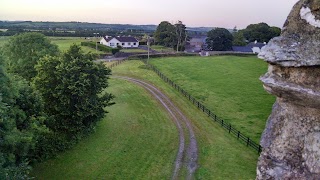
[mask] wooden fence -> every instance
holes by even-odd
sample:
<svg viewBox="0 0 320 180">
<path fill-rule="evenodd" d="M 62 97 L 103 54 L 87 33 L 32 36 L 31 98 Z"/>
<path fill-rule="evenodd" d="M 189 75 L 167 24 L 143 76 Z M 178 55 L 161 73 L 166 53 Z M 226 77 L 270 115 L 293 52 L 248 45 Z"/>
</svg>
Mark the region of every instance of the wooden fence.
<svg viewBox="0 0 320 180">
<path fill-rule="evenodd" d="M 234 128 L 231 124 L 216 116 L 213 111 L 210 110 L 201 103 L 198 101 L 187 92 L 178 85 L 176 84 L 162 73 L 154 66 L 150 64 L 148 64 L 144 61 L 146 65 L 150 67 L 158 76 L 171 86 L 177 90 L 191 102 L 200 110 L 207 115 L 214 121 L 220 124 L 224 129 L 228 131 L 229 135 L 230 133 L 247 146 L 252 148 L 257 151 L 258 154 L 260 154 L 262 150 L 262 146 L 252 140 L 248 137 L 243 134 L 238 130 Z"/>
<path fill-rule="evenodd" d="M 198 101 L 193 97 L 186 91 L 167 77 L 154 66 L 150 64 L 145 60 L 143 62 L 152 70 L 163 80 L 171 86 L 177 90 L 191 102 L 200 110 L 204 113 L 214 121 L 218 123 L 226 130 L 235 137 L 241 142 L 245 144 L 245 145 L 254 149 L 259 154 L 260 154 L 262 150 L 262 146 L 252 140 L 248 137 L 243 134 L 229 123 L 219 117 L 201 103 Z M 124 60 L 120 60 L 107 67 L 111 68 L 117 66 L 127 60 L 125 58 Z"/>
</svg>

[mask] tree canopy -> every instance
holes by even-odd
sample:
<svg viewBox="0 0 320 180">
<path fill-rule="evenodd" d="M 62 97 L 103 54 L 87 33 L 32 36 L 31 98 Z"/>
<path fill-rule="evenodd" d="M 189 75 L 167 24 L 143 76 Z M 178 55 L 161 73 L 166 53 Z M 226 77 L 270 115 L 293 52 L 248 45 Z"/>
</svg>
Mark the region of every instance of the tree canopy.
<svg viewBox="0 0 320 180">
<path fill-rule="evenodd" d="M 219 51 L 225 51 L 232 50 L 232 45 L 233 37 L 231 33 L 226 29 L 222 28 L 217 28 L 208 32 L 207 38 L 206 41 L 207 46 L 210 50 Z"/>
<path fill-rule="evenodd" d="M 42 95 L 46 106 L 45 107 L 46 112 L 54 117 L 55 121 L 48 124 L 54 131 L 66 133 L 69 137 L 74 138 L 85 131 L 91 131 L 98 120 L 99 120 L 105 115 L 104 107 L 110 105 L 113 97 L 111 94 L 101 92 L 108 86 L 108 77 L 111 73 L 111 70 L 102 65 L 93 62 L 93 56 L 90 54 L 85 54 L 81 51 L 80 47 L 76 45 L 72 45 L 68 51 L 61 56 L 57 57 L 51 57 L 47 56 L 41 59 L 36 67 L 38 74 L 34 79 L 34 83 L 36 87 Z"/>
<path fill-rule="evenodd" d="M 176 50 L 184 50 L 185 45 L 187 40 L 186 27 L 182 22 L 183 21 L 179 21 L 175 24 L 174 25 L 170 23 L 167 21 L 162 21 L 158 26 L 154 34 L 154 36 L 156 44 L 162 45 L 163 46 L 170 47 Z"/>
<path fill-rule="evenodd" d="M 279 36 L 281 32 L 281 29 L 277 27 L 270 27 L 268 24 L 264 23 L 260 23 L 258 24 L 251 24 L 244 29 L 242 33 L 246 40 L 247 40 L 250 42 L 256 41 L 257 40 L 259 42 L 267 42 L 274 37 Z"/>
<path fill-rule="evenodd" d="M 18 74 L 29 81 L 36 75 L 36 71 L 34 67 L 37 63 L 41 57 L 48 55 L 53 56 L 57 55 L 59 52 L 57 45 L 51 44 L 49 40 L 42 34 L 38 33 L 30 32 L 32 33 L 24 33 L 16 35 L 10 38 L 8 42 L 4 46 L 4 53 L 8 60 L 8 64 L 7 69 L 8 67 L 9 72 Z"/>
</svg>

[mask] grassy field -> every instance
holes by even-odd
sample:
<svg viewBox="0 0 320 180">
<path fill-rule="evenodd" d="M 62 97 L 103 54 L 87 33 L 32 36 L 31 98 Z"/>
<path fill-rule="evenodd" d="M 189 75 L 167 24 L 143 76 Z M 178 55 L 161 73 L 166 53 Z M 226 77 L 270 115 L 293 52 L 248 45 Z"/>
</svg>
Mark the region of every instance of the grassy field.
<svg viewBox="0 0 320 180">
<path fill-rule="evenodd" d="M 192 95 L 210 109 L 214 111 L 218 116 L 229 122 L 242 132 L 257 142 L 260 140 L 261 134 L 265 126 L 266 120 L 271 111 L 272 105 L 276 99 L 272 96 L 267 94 L 258 78 L 267 71 L 267 64 L 253 56 L 246 57 L 230 56 L 216 56 L 214 57 L 184 57 L 155 59 L 151 60 L 151 64 L 155 65 L 158 69 Z"/>
<path fill-rule="evenodd" d="M 152 49 L 159 52 L 172 52 L 175 51 L 171 48 L 166 47 L 159 45 L 152 45 L 151 48 Z"/>
<path fill-rule="evenodd" d="M 81 42 L 95 40 L 93 39 L 86 39 L 78 37 L 49 37 L 47 38 L 51 40 L 50 41 L 58 46 L 61 51 L 65 51 L 73 44 L 81 45 L 80 44 Z M 82 50 L 87 53 L 88 52 L 96 53 L 96 50 L 92 48 L 85 46 L 81 46 Z M 0 47 L 7 42 L 10 37 L 6 37 L 8 36 L 4 37 L 0 37 Z M 105 53 L 101 51 L 97 51 L 98 54 L 105 54 Z"/>
<path fill-rule="evenodd" d="M 142 49 L 122 49 L 119 51 L 123 52 L 130 53 L 147 53 L 147 51 Z"/>
<path fill-rule="evenodd" d="M 36 165 L 32 174 L 40 179 L 169 179 L 171 175 L 177 146 L 177 133 L 172 122 L 169 122 L 167 115 L 163 114 L 163 110 L 156 106 L 156 102 L 150 103 L 149 95 L 145 91 L 138 87 L 120 80 L 115 79 L 111 81 L 111 91 L 117 96 L 116 100 L 117 104 L 113 107 L 109 108 L 110 112 L 105 119 L 99 125 L 97 132 L 66 153 L 61 154 L 58 158 Z M 198 142 L 199 148 L 199 167 L 195 175 L 197 179 L 246 179 L 254 179 L 258 154 L 251 149 L 242 144 L 197 109 L 188 101 L 177 92 L 165 83 L 154 73 L 150 70 L 140 61 L 128 61 L 118 66 L 113 69 L 113 74 L 131 76 L 145 80 L 155 85 L 165 92 L 188 117 L 192 121 Z"/>
<path fill-rule="evenodd" d="M 111 79 L 111 88 L 107 90 L 110 91 L 116 96 L 115 105 L 106 109 L 110 111 L 102 122 L 100 122 L 95 133 L 82 141 L 72 149 L 66 152 L 61 154 L 56 158 L 36 165 L 32 173 L 37 179 L 170 179 L 172 171 L 172 165 L 176 155 L 178 143 L 177 132 L 173 123 L 163 109 L 159 107 L 157 102 L 150 98 L 150 95 L 143 89 L 134 84 L 129 83 L 123 80 Z"/>
<path fill-rule="evenodd" d="M 52 41 L 51 42 L 57 45 L 61 51 L 65 51 L 73 44 L 81 45 L 80 44 L 81 42 L 97 40 L 99 39 L 86 39 L 78 37 L 50 37 L 48 38 Z M 101 54 L 106 54 L 102 51 L 96 51 L 95 49 L 85 46 L 81 46 L 82 50 L 85 52 L 89 52 Z"/>
<path fill-rule="evenodd" d="M 251 149 L 242 144 L 224 130 L 218 125 L 193 106 L 188 100 L 175 90 L 160 79 L 153 71 L 146 69 L 145 65 L 140 61 L 129 61 L 118 66 L 113 69 L 113 74 L 120 75 L 130 76 L 143 79 L 155 85 L 168 95 L 168 96 L 188 117 L 193 122 L 196 135 L 199 145 L 199 164 L 200 166 L 196 173 L 196 179 L 255 179 L 257 158 L 258 158 L 258 154 Z"/>
</svg>

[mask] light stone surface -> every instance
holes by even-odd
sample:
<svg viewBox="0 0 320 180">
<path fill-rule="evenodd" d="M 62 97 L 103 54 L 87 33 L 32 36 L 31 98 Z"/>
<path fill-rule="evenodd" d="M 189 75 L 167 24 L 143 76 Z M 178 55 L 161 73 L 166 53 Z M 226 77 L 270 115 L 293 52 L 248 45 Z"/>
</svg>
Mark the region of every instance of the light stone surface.
<svg viewBox="0 0 320 180">
<path fill-rule="evenodd" d="M 263 149 L 259 159 L 256 179 L 261 180 L 270 179 L 283 180 L 281 179 L 306 180 L 320 180 L 320 29 L 318 25 L 320 17 L 320 0 L 300 0 L 294 7 L 285 24 L 280 37 L 273 38 L 258 56 L 264 59 L 269 63 L 268 72 L 260 78 L 264 85 L 265 90 L 278 97 L 274 105 L 272 112 L 269 118 L 260 143 Z"/>
</svg>

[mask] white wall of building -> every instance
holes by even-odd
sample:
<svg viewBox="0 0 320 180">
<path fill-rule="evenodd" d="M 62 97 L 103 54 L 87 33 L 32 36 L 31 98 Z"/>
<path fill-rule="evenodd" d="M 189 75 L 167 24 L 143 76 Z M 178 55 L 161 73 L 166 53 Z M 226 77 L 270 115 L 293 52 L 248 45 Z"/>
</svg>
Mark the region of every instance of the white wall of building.
<svg viewBox="0 0 320 180">
<path fill-rule="evenodd" d="M 111 39 L 108 43 L 103 37 L 100 41 L 100 45 L 101 44 L 114 48 L 116 48 L 118 45 L 123 47 L 126 48 L 137 48 L 139 46 L 139 42 L 121 42 L 119 41 L 115 38 Z"/>
</svg>

